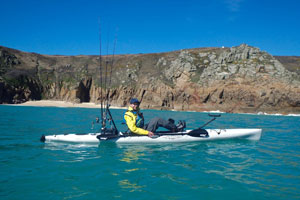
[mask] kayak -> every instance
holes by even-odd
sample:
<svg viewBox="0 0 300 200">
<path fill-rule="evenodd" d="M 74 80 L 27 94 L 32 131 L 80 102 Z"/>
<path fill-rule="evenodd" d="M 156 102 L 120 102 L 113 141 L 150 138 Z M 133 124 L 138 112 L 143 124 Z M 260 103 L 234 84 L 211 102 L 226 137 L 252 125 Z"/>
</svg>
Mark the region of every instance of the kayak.
<svg viewBox="0 0 300 200">
<path fill-rule="evenodd" d="M 42 136 L 41 139 L 42 142 L 62 142 L 85 143 L 97 143 L 107 141 L 118 143 L 164 143 L 187 142 L 214 141 L 215 140 L 241 139 L 252 140 L 260 140 L 262 132 L 262 129 L 196 129 L 192 130 L 188 130 L 181 132 L 177 132 L 173 133 L 169 132 L 159 132 L 153 137 L 143 136 L 139 136 L 127 135 L 121 132 L 116 135 L 109 135 L 98 133 L 76 134 L 66 134 Z"/>
</svg>

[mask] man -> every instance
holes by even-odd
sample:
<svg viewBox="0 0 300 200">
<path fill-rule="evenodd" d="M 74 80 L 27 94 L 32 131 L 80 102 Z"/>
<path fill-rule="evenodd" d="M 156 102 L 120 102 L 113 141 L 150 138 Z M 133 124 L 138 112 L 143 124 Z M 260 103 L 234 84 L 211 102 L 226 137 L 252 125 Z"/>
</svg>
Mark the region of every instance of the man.
<svg viewBox="0 0 300 200">
<path fill-rule="evenodd" d="M 167 121 L 161 118 L 156 117 L 156 118 L 151 119 L 149 123 L 145 125 L 144 124 L 144 119 L 143 115 L 140 111 L 139 107 L 140 103 L 137 98 L 134 98 L 130 100 L 130 104 L 128 109 L 125 113 L 124 118 L 128 127 L 128 128 L 132 133 L 140 135 L 147 135 L 150 137 L 154 136 L 154 132 L 156 131 L 158 127 L 163 127 L 173 132 L 183 131 L 185 127 L 185 123 L 184 121 L 180 121 L 180 123 L 176 126 L 173 119 L 170 119 Z"/>
</svg>

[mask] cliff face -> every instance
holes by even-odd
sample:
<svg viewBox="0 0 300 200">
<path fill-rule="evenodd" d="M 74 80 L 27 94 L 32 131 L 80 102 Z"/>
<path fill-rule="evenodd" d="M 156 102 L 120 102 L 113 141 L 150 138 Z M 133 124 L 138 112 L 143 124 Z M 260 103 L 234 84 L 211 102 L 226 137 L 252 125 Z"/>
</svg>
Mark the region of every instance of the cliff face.
<svg viewBox="0 0 300 200">
<path fill-rule="evenodd" d="M 153 54 L 125 55 L 115 55 L 113 60 L 114 64 L 111 72 L 112 56 L 102 56 L 102 79 L 105 80 L 105 74 L 108 75 L 106 88 L 102 88 L 103 97 L 109 97 L 112 105 L 117 106 L 125 106 L 130 98 L 136 97 L 142 100 L 142 107 L 152 109 L 192 110 L 196 111 L 219 110 L 227 112 L 258 112 L 281 113 L 300 113 L 300 77 L 299 72 L 300 66 L 298 57 L 275 57 L 254 47 L 243 44 L 237 47 L 227 48 L 212 48 L 190 49 L 165 53 Z M 0 103 L 19 103 L 31 100 L 49 99 L 64 100 L 76 102 L 99 102 L 101 96 L 99 62 L 98 56 L 49 56 L 22 52 L 0 46 Z"/>
</svg>

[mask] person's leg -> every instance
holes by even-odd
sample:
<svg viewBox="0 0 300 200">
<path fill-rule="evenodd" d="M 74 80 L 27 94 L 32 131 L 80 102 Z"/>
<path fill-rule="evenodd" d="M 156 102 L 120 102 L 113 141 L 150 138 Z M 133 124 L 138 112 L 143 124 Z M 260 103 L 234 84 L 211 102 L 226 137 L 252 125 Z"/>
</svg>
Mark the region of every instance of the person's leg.
<svg viewBox="0 0 300 200">
<path fill-rule="evenodd" d="M 177 129 L 176 125 L 174 123 L 174 119 L 173 121 L 171 120 L 168 121 L 161 118 L 156 117 L 156 118 L 151 119 L 149 123 L 145 126 L 145 129 L 149 131 L 154 132 L 156 131 L 158 127 L 163 127 L 171 131 L 174 131 L 174 133 Z"/>
</svg>

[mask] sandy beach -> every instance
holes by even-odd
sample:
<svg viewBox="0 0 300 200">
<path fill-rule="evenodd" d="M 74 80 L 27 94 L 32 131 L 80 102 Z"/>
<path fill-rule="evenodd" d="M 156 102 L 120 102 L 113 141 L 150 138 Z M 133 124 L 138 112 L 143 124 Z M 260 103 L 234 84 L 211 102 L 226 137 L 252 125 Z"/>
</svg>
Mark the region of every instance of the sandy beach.
<svg viewBox="0 0 300 200">
<path fill-rule="evenodd" d="M 76 103 L 64 101 L 48 100 L 42 100 L 38 101 L 28 101 L 24 103 L 20 104 L 9 104 L 7 105 L 18 106 L 30 106 L 49 107 L 63 107 L 86 108 L 99 108 L 101 107 L 100 104 L 90 103 Z M 291 114 L 293 113 L 288 114 L 272 113 L 259 112 L 257 113 L 238 113 L 240 114 L 268 115 L 272 115 L 277 116 L 275 115 L 282 116 L 295 116 L 299 117 L 300 115 L 298 114 Z M 225 113 L 218 110 L 214 110 L 216 111 L 203 111 L 201 112 L 214 113 Z M 110 106 L 111 109 L 127 109 L 127 107 L 124 107 Z M 189 112 L 196 112 L 194 111 L 186 111 Z M 177 110 L 173 110 L 171 111 L 175 111 Z"/>
<path fill-rule="evenodd" d="M 20 104 L 11 104 L 9 105 L 26 106 L 32 106 L 49 107 L 73 107 L 80 108 L 78 107 L 85 108 L 99 108 L 101 107 L 100 104 L 90 103 L 75 103 L 64 101 L 46 100 L 42 100 L 38 101 L 28 101 L 24 103 Z M 112 106 L 109 108 L 122 109 L 127 109 L 124 107 L 118 107 Z"/>
</svg>

